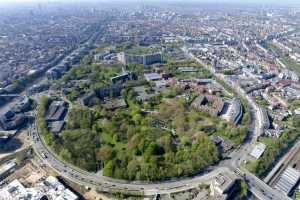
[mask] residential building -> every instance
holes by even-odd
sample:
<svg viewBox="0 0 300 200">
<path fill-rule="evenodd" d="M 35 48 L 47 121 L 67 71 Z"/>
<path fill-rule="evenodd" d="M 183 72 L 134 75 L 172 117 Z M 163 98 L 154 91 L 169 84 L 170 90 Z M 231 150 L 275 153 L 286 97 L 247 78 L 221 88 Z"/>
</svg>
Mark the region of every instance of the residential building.
<svg viewBox="0 0 300 200">
<path fill-rule="evenodd" d="M 225 200 L 230 199 L 230 197 L 233 191 L 234 186 L 236 182 L 236 178 L 230 177 L 230 176 L 226 174 L 220 173 L 214 178 L 210 185 L 211 196 L 212 196 L 217 199 Z"/>
<path fill-rule="evenodd" d="M 0 190 L 0 199 L 4 198 L 6 200 L 24 199 L 29 200 L 42 200 L 46 199 L 51 200 L 77 200 L 80 198 L 74 193 L 68 189 L 61 183 L 59 181 L 56 177 L 50 176 L 43 180 L 33 187 L 29 188 L 25 187 L 20 181 L 16 179 Z"/>
<path fill-rule="evenodd" d="M 117 55 L 118 61 L 125 65 L 129 64 L 127 63 L 133 63 L 131 62 L 142 64 L 145 66 L 150 65 L 156 63 L 160 63 L 163 61 L 161 52 L 157 53 L 141 55 L 133 55 L 122 52 Z"/>
</svg>

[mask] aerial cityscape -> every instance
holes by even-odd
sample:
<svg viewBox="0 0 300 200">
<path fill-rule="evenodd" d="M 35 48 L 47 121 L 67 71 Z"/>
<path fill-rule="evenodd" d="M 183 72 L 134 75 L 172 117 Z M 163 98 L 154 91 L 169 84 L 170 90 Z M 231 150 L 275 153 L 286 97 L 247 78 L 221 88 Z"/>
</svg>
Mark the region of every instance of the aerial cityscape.
<svg viewBox="0 0 300 200">
<path fill-rule="evenodd" d="M 79 0 L 73 1 L 16 0 L 0 2 L 0 200 L 300 200 L 300 1 L 250 0 L 221 0 L 217 1 L 199 0 L 111 0 Z"/>
</svg>

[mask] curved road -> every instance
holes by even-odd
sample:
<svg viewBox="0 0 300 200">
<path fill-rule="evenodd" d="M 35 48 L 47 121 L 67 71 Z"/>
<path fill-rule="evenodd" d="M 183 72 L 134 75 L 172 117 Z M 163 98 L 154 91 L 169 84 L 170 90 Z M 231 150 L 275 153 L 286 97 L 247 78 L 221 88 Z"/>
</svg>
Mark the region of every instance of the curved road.
<svg viewBox="0 0 300 200">
<path fill-rule="evenodd" d="M 82 170 L 74 166 L 59 159 L 54 152 L 51 151 L 40 136 L 35 123 L 32 124 L 30 133 L 33 140 L 33 147 L 38 156 L 49 166 L 62 176 L 71 181 L 79 184 L 85 186 L 98 189 L 102 191 L 111 191 L 115 190 L 127 193 L 136 193 L 143 194 L 146 196 L 152 196 L 158 194 L 167 194 L 187 190 L 193 188 L 198 187 L 200 183 L 205 183 L 209 184 L 214 177 L 220 173 L 224 173 L 235 174 L 241 177 L 248 182 L 250 191 L 258 198 L 264 200 L 277 200 L 290 199 L 278 191 L 273 189 L 248 171 L 240 167 L 242 162 L 251 150 L 261 132 L 260 112 L 258 110 L 259 105 L 256 104 L 242 89 L 235 86 L 236 92 L 247 99 L 249 105 L 252 122 L 249 128 L 249 136 L 239 148 L 233 151 L 230 155 L 231 159 L 222 161 L 217 166 L 211 167 L 210 172 L 192 177 L 175 179 L 170 181 L 166 181 L 154 183 L 136 182 L 132 182 L 114 179 Z M 222 80 L 228 82 L 221 74 L 215 74 L 212 68 L 202 65 L 204 66 Z M 187 55 L 195 59 L 199 62 L 202 62 L 193 55 L 190 54 L 183 48 Z M 232 82 L 228 84 L 232 86 Z"/>
</svg>

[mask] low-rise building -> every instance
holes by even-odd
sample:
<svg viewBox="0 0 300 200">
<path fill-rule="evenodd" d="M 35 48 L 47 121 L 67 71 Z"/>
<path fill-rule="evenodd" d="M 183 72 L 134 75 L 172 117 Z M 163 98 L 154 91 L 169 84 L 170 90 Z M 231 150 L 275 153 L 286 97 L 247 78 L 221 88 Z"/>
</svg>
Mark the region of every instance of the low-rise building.
<svg viewBox="0 0 300 200">
<path fill-rule="evenodd" d="M 14 171 L 15 167 L 16 167 L 16 163 L 13 161 L 9 161 L 0 166 L 0 180 L 4 179 L 5 178 Z"/>
<path fill-rule="evenodd" d="M 98 61 L 102 60 L 108 55 L 112 52 L 108 50 L 107 51 L 95 54 L 94 56 L 94 60 Z"/>
<path fill-rule="evenodd" d="M 49 89 L 49 84 L 39 84 L 38 85 L 34 85 L 30 88 L 29 88 L 28 92 L 29 94 L 33 94 L 40 93 L 41 92 Z"/>
<path fill-rule="evenodd" d="M 127 71 L 123 69 L 123 72 L 120 74 L 111 78 L 111 82 L 114 84 L 116 84 L 118 82 L 124 83 L 126 81 L 130 80 L 134 80 L 136 79 L 136 75 L 134 73 Z"/>
<path fill-rule="evenodd" d="M 0 129 L 0 144 L 6 143 L 6 142 L 14 136 L 15 136 L 15 135 L 17 131 L 18 130 L 5 131 L 1 131 Z"/>
<path fill-rule="evenodd" d="M 1 115 L 0 116 L 0 124 L 4 130 L 11 130 L 20 128 L 25 122 L 25 115 L 22 113 L 16 113 L 11 109 L 9 110 L 8 110 Z"/>
<path fill-rule="evenodd" d="M 147 81 L 156 81 L 162 79 L 162 78 L 161 74 L 157 73 L 145 73 L 144 76 Z"/>
<path fill-rule="evenodd" d="M 24 112 L 28 110 L 29 110 L 30 106 L 30 99 L 26 96 L 25 95 L 20 97 L 19 97 L 15 105 L 14 106 L 14 110 L 17 112 Z"/>
<path fill-rule="evenodd" d="M 66 102 L 62 101 L 52 101 L 46 113 L 46 114 L 45 118 L 47 122 L 59 121 L 63 119 L 66 112 L 67 111 Z"/>
<path fill-rule="evenodd" d="M 136 94 L 137 95 L 136 100 L 140 102 L 143 102 L 148 100 L 155 96 L 155 93 L 147 93 L 146 88 L 143 86 L 136 86 L 138 87 L 134 87 L 133 90 Z"/>
<path fill-rule="evenodd" d="M 216 136 L 212 135 L 214 136 L 210 136 L 210 140 L 214 142 L 217 147 L 224 153 L 228 152 L 230 150 L 234 147 L 234 143 L 229 140 L 224 138 L 220 136 Z"/>
<path fill-rule="evenodd" d="M 55 68 L 53 69 L 51 69 L 46 72 L 46 76 L 48 80 L 58 80 L 61 76 L 61 75 L 60 71 Z"/>
<path fill-rule="evenodd" d="M 180 67 L 177 69 L 181 72 L 198 72 L 198 69 L 194 67 Z"/>
<path fill-rule="evenodd" d="M 26 188 L 20 181 L 16 179 L 0 190 L 0 194 L 1 198 L 8 199 L 12 199 L 40 200 L 44 199 L 53 200 L 78 200 L 79 198 L 77 195 L 70 190 L 65 187 L 58 179 L 52 176 L 50 176 L 44 180 L 40 182 L 35 186 L 30 188 Z"/>
<path fill-rule="evenodd" d="M 239 99 L 236 98 L 231 101 L 225 114 L 221 116 L 224 118 L 224 119 L 235 124 L 238 124 L 240 121 L 243 115 L 243 112 L 242 105 Z"/>
<path fill-rule="evenodd" d="M 275 185 L 275 189 L 279 190 L 280 191 L 284 194 L 286 195 L 290 195 L 292 192 L 294 188 L 299 181 L 300 177 L 300 172 L 297 170 L 289 166 L 288 166 L 284 172 L 283 172 L 278 181 Z"/>
<path fill-rule="evenodd" d="M 168 82 L 165 80 L 156 80 L 158 81 L 154 81 L 156 89 L 157 88 L 164 88 L 168 86 Z"/>
<path fill-rule="evenodd" d="M 101 99 L 104 99 L 106 97 L 117 97 L 121 95 L 121 91 L 125 88 L 124 87 L 123 85 L 111 85 L 111 86 L 99 88 L 95 90 L 96 96 Z"/>
<path fill-rule="evenodd" d="M 256 159 L 259 159 L 261 157 L 264 152 L 266 148 L 266 145 L 262 143 L 258 143 L 251 152 L 250 155 Z"/>
<path fill-rule="evenodd" d="M 294 112 L 296 115 L 300 115 L 300 107 L 296 109 L 295 108 Z"/>
<path fill-rule="evenodd" d="M 80 103 L 85 106 L 90 106 L 94 104 L 97 100 L 97 96 L 95 92 L 96 91 L 91 91 L 93 92 L 90 92 L 86 94 L 81 98 L 80 99 Z"/>
<path fill-rule="evenodd" d="M 48 123 L 48 127 L 51 133 L 52 133 L 56 136 L 59 136 L 59 133 L 63 130 L 65 123 L 65 121 L 61 121 L 63 120 L 59 121 L 55 121 L 51 122 Z"/>
<path fill-rule="evenodd" d="M 192 107 L 200 111 L 205 112 L 212 115 L 213 116 L 217 116 L 221 113 L 224 106 L 224 104 L 223 100 L 219 97 L 211 95 L 199 95 L 192 103 Z"/>
<path fill-rule="evenodd" d="M 123 108 L 127 107 L 127 105 L 126 101 L 122 98 L 115 98 L 117 99 L 105 100 L 104 99 L 103 107 L 109 110 L 113 110 L 119 108 Z"/>
<path fill-rule="evenodd" d="M 232 193 L 234 186 L 236 182 L 236 178 L 231 177 L 227 175 L 220 173 L 214 178 L 210 185 L 211 195 L 217 199 L 220 199 L 225 200 L 229 199 Z"/>
<path fill-rule="evenodd" d="M 283 131 L 283 130 L 270 129 L 266 129 L 268 130 L 265 130 L 265 135 L 271 137 L 275 138 L 279 138 L 281 135 Z"/>
</svg>

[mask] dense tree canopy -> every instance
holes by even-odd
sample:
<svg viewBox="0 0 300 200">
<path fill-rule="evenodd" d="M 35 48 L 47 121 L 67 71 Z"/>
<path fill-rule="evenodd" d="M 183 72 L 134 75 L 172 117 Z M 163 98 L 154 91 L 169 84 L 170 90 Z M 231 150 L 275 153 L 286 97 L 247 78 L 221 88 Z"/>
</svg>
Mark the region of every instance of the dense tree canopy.
<svg viewBox="0 0 300 200">
<path fill-rule="evenodd" d="M 190 103 L 183 98 L 176 97 L 171 99 L 163 99 L 161 96 L 152 102 L 150 107 L 156 109 L 157 113 L 150 113 L 142 112 L 148 104 L 142 104 L 137 102 L 133 93 L 130 91 L 123 94 L 129 107 L 125 109 L 107 110 L 98 105 L 91 109 L 75 105 L 72 108 L 69 112 L 66 130 L 62 132 L 60 137 L 54 139 L 46 128 L 44 136 L 51 137 L 47 140 L 60 157 L 73 164 L 81 168 L 92 171 L 96 171 L 103 167 L 102 171 L 103 175 L 121 179 L 138 180 L 158 180 L 168 178 L 194 174 L 217 162 L 221 157 L 218 149 L 215 145 L 209 138 L 210 134 L 222 135 L 229 138 L 236 137 L 240 134 L 239 129 L 232 125 L 213 118 L 208 115 L 196 111 L 190 107 Z M 204 128 L 208 124 L 215 127 L 208 131 Z M 42 107 L 46 107 L 48 101 L 42 100 Z"/>
<path fill-rule="evenodd" d="M 188 92 L 179 87 L 173 86 L 159 93 L 155 93 L 154 97 L 145 102 L 137 102 L 136 95 L 131 88 L 136 85 L 143 85 L 147 92 L 153 92 L 151 85 L 142 78 L 136 81 L 129 81 L 125 83 L 126 89 L 122 91 L 122 96 L 129 107 L 112 110 L 108 110 L 102 107 L 100 100 L 94 107 L 89 108 L 74 104 L 68 113 L 66 129 L 61 133 L 59 137 L 55 137 L 48 131 L 46 122 L 43 118 L 46 109 L 49 102 L 45 100 L 40 104 L 39 126 L 48 145 L 63 159 L 81 168 L 91 171 L 102 170 L 103 175 L 121 179 L 136 180 L 147 180 L 151 181 L 181 176 L 188 176 L 203 171 L 206 167 L 219 161 L 222 156 L 220 151 L 210 139 L 210 135 L 219 135 L 238 144 L 245 138 L 245 126 L 235 126 L 209 114 L 196 111 L 191 107 L 191 103 L 196 96 L 192 91 Z M 121 70 L 120 65 L 97 63 L 90 64 L 88 59 L 78 66 L 73 68 L 56 83 L 62 87 L 66 84 L 73 84 L 77 86 L 65 89 L 67 98 L 73 102 L 77 99 L 80 94 L 88 92 L 95 88 L 109 85 L 111 76 L 118 74 Z M 212 77 L 209 72 L 191 60 L 187 60 L 178 64 L 199 68 L 198 72 L 191 76 L 195 77 Z M 163 64 L 164 70 L 182 78 L 188 78 L 187 75 L 177 70 L 178 63 L 168 63 Z M 129 64 L 128 69 L 134 71 L 139 77 L 143 77 L 144 66 L 137 64 Z M 156 112 L 146 112 L 150 110 Z"/>
</svg>

